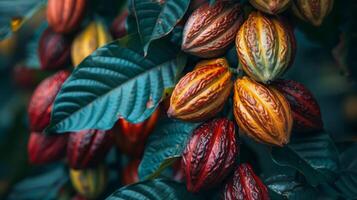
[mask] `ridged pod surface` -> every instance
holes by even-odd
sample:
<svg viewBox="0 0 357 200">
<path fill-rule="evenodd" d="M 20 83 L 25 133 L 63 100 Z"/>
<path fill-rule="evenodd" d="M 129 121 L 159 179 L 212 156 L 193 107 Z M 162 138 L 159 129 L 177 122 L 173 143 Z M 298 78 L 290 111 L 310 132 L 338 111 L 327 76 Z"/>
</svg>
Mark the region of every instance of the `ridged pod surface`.
<svg viewBox="0 0 357 200">
<path fill-rule="evenodd" d="M 47 28 L 42 34 L 39 42 L 38 51 L 39 58 L 41 66 L 40 66 L 42 70 L 54 70 L 65 67 L 66 64 L 70 63 L 70 57 L 71 41 L 68 37 L 54 32 L 51 28 Z"/>
<path fill-rule="evenodd" d="M 72 62 L 75 67 L 80 64 L 83 60 L 85 58 L 95 51 L 98 48 L 110 42 L 112 39 L 110 34 L 103 23 L 99 21 L 93 21 L 75 38 L 72 44 L 71 53 Z"/>
<path fill-rule="evenodd" d="M 86 6 L 86 0 L 48 0 L 47 11 L 47 20 L 49 24 L 56 32 L 61 33 L 67 33 L 71 32 L 79 27 L 84 15 Z"/>
<path fill-rule="evenodd" d="M 84 197 L 90 199 L 96 199 L 102 194 L 106 187 L 108 179 L 107 169 L 103 166 L 99 166 L 99 167 L 92 169 L 93 168 L 88 169 L 84 169 L 80 170 L 70 169 L 70 179 L 73 186 L 78 193 Z"/>
<path fill-rule="evenodd" d="M 295 38 L 291 28 L 278 17 L 265 15 L 260 12 L 252 12 L 242 26 L 237 34 L 236 41 L 236 47 L 239 59 L 242 65 L 243 70 L 252 78 L 260 82 L 267 83 L 275 79 L 284 73 L 288 67 L 292 64 L 295 54 L 296 49 Z"/>
<path fill-rule="evenodd" d="M 317 102 L 311 92 L 302 84 L 292 80 L 281 80 L 274 81 L 274 86 L 283 94 L 288 101 L 290 105 L 293 115 L 294 122 L 293 125 L 293 132 L 308 132 L 322 130 L 323 126 L 321 115 L 320 108 Z"/>
<path fill-rule="evenodd" d="M 236 169 L 232 177 L 226 184 L 224 188 L 224 200 L 270 200 L 267 188 L 260 179 L 254 172 L 249 164 L 240 164 Z"/>
<path fill-rule="evenodd" d="M 225 1 L 218 1 L 213 6 L 206 3 L 202 5 L 192 13 L 185 25 L 183 35 L 182 50 L 186 52 L 200 57 L 207 58 L 216 57 L 222 55 L 229 46 L 230 43 L 234 41 L 235 35 L 243 21 L 243 16 L 240 4 L 235 4 Z"/>
<path fill-rule="evenodd" d="M 68 138 L 67 134 L 56 135 L 52 136 L 43 134 L 39 132 L 32 132 L 30 135 L 27 148 L 28 148 L 28 154 L 29 160 L 31 164 L 46 164 L 51 162 L 56 161 L 64 157 Z"/>
<path fill-rule="evenodd" d="M 282 12 L 288 8 L 291 4 L 291 0 L 249 0 L 250 3 L 257 9 L 263 12 L 270 14 L 277 14 Z"/>
<path fill-rule="evenodd" d="M 60 71 L 55 74 L 43 80 L 35 90 L 30 100 L 28 108 L 28 113 L 30 129 L 32 131 L 38 132 L 42 132 L 49 124 L 54 100 L 62 85 L 69 76 L 71 74 L 67 71 Z"/>
<path fill-rule="evenodd" d="M 201 126 L 194 130 L 193 134 L 187 144 L 182 156 L 182 167 L 184 171 L 186 179 L 186 185 L 189 192 L 197 192 L 203 190 L 212 188 L 220 184 L 233 168 L 235 161 L 238 156 L 238 146 L 235 133 L 234 123 L 226 119 L 216 119 L 202 124 Z"/>
<path fill-rule="evenodd" d="M 236 81 L 234 87 L 234 115 L 239 127 L 246 135 L 259 142 L 275 145 L 282 146 L 288 143 L 290 138 L 293 121 L 292 113 L 288 102 L 280 92 L 271 86 L 265 86 L 247 77 L 243 77 Z"/>
<path fill-rule="evenodd" d="M 74 169 L 82 169 L 86 168 L 95 167 L 99 164 L 105 159 L 106 155 L 112 146 L 113 142 L 112 134 L 110 132 L 95 130 L 84 130 L 77 133 L 70 134 L 67 149 L 67 156 L 68 162 L 70 167 Z"/>
<path fill-rule="evenodd" d="M 135 183 L 139 181 L 138 171 L 139 163 L 140 165 L 140 160 L 136 159 L 131 161 L 130 161 L 128 165 L 126 166 L 125 167 L 122 172 L 122 183 L 123 185 L 127 185 Z"/>
<path fill-rule="evenodd" d="M 333 7 L 334 0 L 293 0 L 293 6 L 292 6 L 294 14 L 300 18 L 311 23 L 312 25 L 316 26 L 320 26 L 322 23 L 324 19 L 331 11 Z"/>
<path fill-rule="evenodd" d="M 203 61 L 197 64 L 196 68 L 191 72 L 187 73 L 184 77 L 182 77 L 174 89 L 170 101 L 170 106 L 167 113 L 169 117 L 171 117 L 187 121 L 200 121 L 211 118 L 221 110 L 231 91 L 233 84 L 231 79 L 232 77 L 227 60 L 223 58 L 215 59 Z"/>
</svg>

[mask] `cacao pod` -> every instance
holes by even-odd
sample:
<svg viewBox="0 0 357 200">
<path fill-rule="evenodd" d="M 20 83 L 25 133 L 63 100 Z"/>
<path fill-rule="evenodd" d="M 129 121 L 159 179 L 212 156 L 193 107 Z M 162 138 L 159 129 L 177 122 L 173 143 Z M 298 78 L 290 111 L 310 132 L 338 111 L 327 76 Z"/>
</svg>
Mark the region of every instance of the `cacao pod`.
<svg viewBox="0 0 357 200">
<path fill-rule="evenodd" d="M 195 129 L 184 150 L 182 157 L 182 166 L 184 170 L 186 179 L 186 184 L 188 191 L 193 192 L 198 192 L 198 191 L 212 188 L 220 184 L 223 180 L 230 172 L 238 155 L 238 146 L 236 142 L 236 139 L 234 123 L 226 119 L 216 119 L 205 123 L 196 129 Z"/>
<path fill-rule="evenodd" d="M 99 21 L 94 21 L 89 24 L 74 40 L 72 44 L 71 52 L 71 56 L 74 67 L 75 66 L 79 65 L 83 60 L 85 58 L 95 51 L 98 48 L 104 45 L 112 40 L 112 39 L 108 31 L 103 23 Z"/>
<path fill-rule="evenodd" d="M 224 200 L 247 200 L 245 199 L 254 200 L 270 200 L 267 188 L 260 179 L 254 172 L 249 164 L 240 164 L 235 170 L 233 175 L 230 179 L 225 185 L 224 190 Z"/>
<path fill-rule="evenodd" d="M 249 77 L 244 77 L 237 80 L 234 86 L 234 115 L 239 127 L 243 133 L 259 142 L 267 143 L 268 144 L 282 146 L 289 142 L 293 121 L 292 113 L 288 102 L 280 92 L 271 86 L 266 86 L 248 78 Z"/>
<path fill-rule="evenodd" d="M 115 139 L 116 144 L 120 151 L 133 157 L 137 158 L 141 157 L 144 151 L 145 144 L 147 139 L 149 135 L 153 130 L 157 122 L 161 112 L 160 108 L 157 109 L 148 119 L 141 123 L 133 124 L 129 122 L 124 119 L 120 118 L 111 131 Z"/>
<path fill-rule="evenodd" d="M 13 68 L 12 75 L 12 79 L 15 85 L 18 87 L 22 89 L 34 89 L 41 81 L 41 80 L 45 77 L 46 73 L 43 73 L 43 71 L 26 66 L 22 64 L 18 64 Z"/>
<path fill-rule="evenodd" d="M 132 161 L 123 169 L 122 174 L 122 183 L 123 185 L 127 185 L 135 183 L 139 181 L 138 171 L 139 163 L 140 165 L 140 160 L 137 159 Z"/>
<path fill-rule="evenodd" d="M 178 182 L 184 182 L 185 178 L 185 172 L 182 166 L 182 159 L 178 159 L 180 160 L 175 161 L 173 165 L 172 164 L 173 172 L 173 180 L 177 181 Z"/>
<path fill-rule="evenodd" d="M 46 70 L 53 70 L 65 67 L 70 61 L 70 53 L 71 43 L 70 39 L 66 36 L 53 32 L 52 29 L 48 28 L 42 33 L 39 43 L 38 51 L 40 63 L 41 65 L 41 69 Z"/>
<path fill-rule="evenodd" d="M 210 58 L 222 55 L 233 41 L 236 33 L 243 21 L 243 16 L 241 6 L 238 4 L 233 4 L 226 1 L 220 1 L 215 4 L 210 6 L 207 2 L 194 11 L 186 23 L 183 32 L 182 50 L 188 53 L 205 58 Z"/>
<path fill-rule="evenodd" d="M 118 39 L 123 37 L 127 35 L 128 28 L 127 25 L 128 12 L 129 11 L 125 10 L 120 15 L 115 18 L 111 26 L 110 31 L 113 37 L 113 38 Z"/>
<path fill-rule="evenodd" d="M 292 9 L 295 15 L 304 20 L 309 22 L 313 25 L 316 26 L 320 26 L 322 23 L 324 19 L 331 11 L 333 7 L 334 0 L 293 0 L 293 2 Z"/>
<path fill-rule="evenodd" d="M 295 38 L 291 28 L 281 19 L 277 17 L 264 15 L 260 12 L 252 12 L 242 26 L 237 34 L 236 41 L 236 47 L 239 59 L 243 69 L 249 76 L 259 82 L 268 83 L 283 74 L 292 63 L 295 55 L 296 44 L 295 43 Z"/>
<path fill-rule="evenodd" d="M 170 100 L 170 106 L 167 112 L 168 116 L 179 119 L 189 121 L 200 121 L 208 119 L 217 114 L 222 108 L 230 94 L 233 83 L 231 79 L 232 77 L 227 60 L 223 58 L 215 59 L 203 61 L 197 64 L 196 69 L 182 77 L 175 87 Z"/>
<path fill-rule="evenodd" d="M 78 28 L 82 20 L 85 13 L 86 1 L 87 0 L 48 0 L 47 11 L 47 20 L 49 24 L 53 29 L 55 31 L 59 33 L 67 33 L 71 32 L 77 28 Z"/>
<path fill-rule="evenodd" d="M 250 3 L 257 9 L 266 13 L 271 14 L 277 14 L 282 12 L 288 8 L 291 4 L 291 0 L 249 0 Z"/>
<path fill-rule="evenodd" d="M 29 103 L 28 110 L 30 130 L 37 132 L 41 132 L 49 125 L 52 108 L 55 98 L 65 80 L 69 77 L 70 73 L 67 71 L 60 71 L 55 74 L 43 80 L 35 90 L 31 98 Z"/>
<path fill-rule="evenodd" d="M 104 160 L 106 155 L 112 146 L 112 136 L 110 132 L 95 130 L 84 130 L 77 133 L 70 134 L 67 149 L 67 157 L 70 167 L 74 169 L 79 169 L 95 167 L 99 164 Z"/>
<path fill-rule="evenodd" d="M 103 166 L 98 166 L 97 168 L 93 168 L 77 170 L 75 169 L 70 169 L 70 179 L 73 186 L 78 193 L 82 196 L 89 199 L 95 199 L 99 197 L 103 192 L 106 187 L 108 179 L 107 169 Z"/>
<path fill-rule="evenodd" d="M 343 108 L 344 118 L 346 119 L 347 123 L 353 126 L 353 127 L 357 127 L 357 95 L 355 94 L 350 94 L 344 99 Z"/>
<path fill-rule="evenodd" d="M 67 134 L 55 135 L 48 135 L 42 134 L 38 132 L 32 132 L 30 135 L 28 143 L 28 152 L 29 160 L 31 164 L 44 164 L 55 161 L 59 160 L 64 157 L 67 143 L 67 138 L 68 140 Z"/>
<path fill-rule="evenodd" d="M 290 105 L 292 111 L 294 123 L 293 124 L 293 132 L 308 132 L 322 130 L 323 126 L 321 115 L 320 108 L 317 102 L 310 91 L 302 84 L 295 81 L 289 80 L 279 80 L 275 81 L 273 85 L 283 94 L 288 101 Z"/>
</svg>

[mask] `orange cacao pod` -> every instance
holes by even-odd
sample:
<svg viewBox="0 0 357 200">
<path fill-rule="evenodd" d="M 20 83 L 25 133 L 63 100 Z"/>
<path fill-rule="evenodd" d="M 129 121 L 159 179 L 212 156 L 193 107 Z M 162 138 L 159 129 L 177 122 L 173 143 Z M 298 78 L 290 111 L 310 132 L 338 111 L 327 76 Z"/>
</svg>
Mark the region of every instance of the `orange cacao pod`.
<svg viewBox="0 0 357 200">
<path fill-rule="evenodd" d="M 234 112 L 235 118 L 239 126 L 243 133 L 257 141 L 269 144 L 281 146 L 289 142 L 293 121 L 292 113 L 288 102 L 280 92 L 271 86 L 266 86 L 248 78 L 249 77 L 244 77 L 237 80 L 234 86 Z"/>
<path fill-rule="evenodd" d="M 250 3 L 257 9 L 266 13 L 271 14 L 277 14 L 282 12 L 288 8 L 291 4 L 291 0 L 249 0 Z"/>
<path fill-rule="evenodd" d="M 211 118 L 221 110 L 231 91 L 233 84 L 231 79 L 232 77 L 227 60 L 223 58 L 215 59 L 203 61 L 197 64 L 196 68 L 191 72 L 187 73 L 184 77 L 183 76 L 175 87 L 170 100 L 170 106 L 167 113 L 169 117 L 177 118 L 182 120 L 191 121 L 200 121 Z"/>
<path fill-rule="evenodd" d="M 29 139 L 28 144 L 28 154 L 30 163 L 35 164 L 45 164 L 51 162 L 56 161 L 64 157 L 67 143 L 67 134 L 55 135 L 48 135 L 42 134 L 38 132 L 32 132 Z"/>
<path fill-rule="evenodd" d="M 77 28 L 81 22 L 85 12 L 86 2 L 86 0 L 48 0 L 47 11 L 47 20 L 49 24 L 53 29 L 55 31 L 59 33 L 68 33 L 72 31 Z"/>
<path fill-rule="evenodd" d="M 294 35 L 290 27 L 281 19 L 277 17 L 264 15 L 260 12 L 252 12 L 242 26 L 237 34 L 236 41 L 236 47 L 240 62 L 241 62 L 243 70 L 252 78 L 260 82 L 267 83 L 282 75 L 292 63 L 295 55 L 295 48 L 296 48 Z"/>
<path fill-rule="evenodd" d="M 334 0 L 293 0 L 293 6 L 292 6 L 294 14 L 300 18 L 304 20 L 309 22 L 315 26 L 320 26 L 322 23 L 325 17 L 329 14 L 333 7 Z"/>
<path fill-rule="evenodd" d="M 224 200 L 270 200 L 267 188 L 260 179 L 254 172 L 249 164 L 240 164 L 234 172 L 234 173 L 230 180 L 226 184 L 224 188 Z"/>
<path fill-rule="evenodd" d="M 31 98 L 29 103 L 28 110 L 30 130 L 32 131 L 41 132 L 49 125 L 52 108 L 55 98 L 65 80 L 69 77 L 70 73 L 67 71 L 60 71 L 55 74 L 43 80 L 35 90 Z"/>
<path fill-rule="evenodd" d="M 234 123 L 226 119 L 216 119 L 205 123 L 196 129 L 194 131 L 186 146 L 182 156 L 182 167 L 183 167 L 186 179 L 186 184 L 188 191 L 193 192 L 198 192 L 198 191 L 212 188 L 220 184 L 227 175 L 229 174 L 233 167 L 238 154 L 238 146 L 236 142 Z"/>
<path fill-rule="evenodd" d="M 104 160 L 106 155 L 112 146 L 112 136 L 110 132 L 103 131 L 97 130 L 84 130 L 77 133 L 70 134 L 67 149 L 67 157 L 70 167 L 74 169 L 82 169 L 86 168 L 95 167 L 99 164 Z"/>
<path fill-rule="evenodd" d="M 293 124 L 293 131 L 298 132 L 308 132 L 322 130 L 323 126 L 321 115 L 320 108 L 317 102 L 310 91 L 302 84 L 295 81 L 289 80 L 279 80 L 275 81 L 273 85 L 283 94 L 288 101 L 290 105 L 292 111 L 294 123 Z"/>
<path fill-rule="evenodd" d="M 182 50 L 186 52 L 200 57 L 207 58 L 216 57 L 222 55 L 228 47 L 231 42 L 233 42 L 235 35 L 239 28 L 243 20 L 242 10 L 240 4 L 235 4 L 225 1 L 220 1 L 215 4 L 210 6 L 207 2 L 194 11 L 186 23 L 183 32 Z"/>
<path fill-rule="evenodd" d="M 123 169 L 122 174 L 122 183 L 123 185 L 127 185 L 135 183 L 139 181 L 138 171 L 139 163 L 140 165 L 140 160 L 137 159 L 132 161 Z"/>
</svg>

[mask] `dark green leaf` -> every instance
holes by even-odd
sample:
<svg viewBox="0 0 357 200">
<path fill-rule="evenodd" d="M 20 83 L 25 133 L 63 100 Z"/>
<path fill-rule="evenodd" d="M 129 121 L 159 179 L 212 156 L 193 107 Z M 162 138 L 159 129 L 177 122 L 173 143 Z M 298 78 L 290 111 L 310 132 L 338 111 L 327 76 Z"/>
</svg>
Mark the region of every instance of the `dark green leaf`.
<svg viewBox="0 0 357 200">
<path fill-rule="evenodd" d="M 142 160 L 139 167 L 138 171 L 140 179 L 142 180 L 144 179 L 155 178 L 160 175 L 161 171 L 173 163 L 176 159 L 176 158 L 180 157 L 185 146 L 186 142 L 194 128 L 195 128 L 199 125 L 196 123 L 191 123 L 173 120 L 167 119 L 167 120 L 154 130 L 154 131 L 150 136 L 146 145 L 145 152 Z"/>
<path fill-rule="evenodd" d="M 186 189 L 184 184 L 178 183 L 171 180 L 160 179 L 150 180 L 141 182 L 131 185 L 123 187 L 116 191 L 110 196 L 106 200 L 180 200 L 185 199 L 190 200 L 201 199 L 199 196 L 189 193 Z"/>
<path fill-rule="evenodd" d="M 310 184 L 314 186 L 327 181 L 333 181 L 335 173 L 338 170 L 339 166 L 338 152 L 333 142 L 329 136 L 325 131 L 320 133 L 315 133 L 307 135 L 297 135 L 296 137 L 292 138 L 289 144 L 282 148 L 276 147 L 272 148 L 272 156 L 276 163 L 283 166 L 289 166 L 295 168 L 302 173 Z"/>
<path fill-rule="evenodd" d="M 134 13 L 136 17 L 139 32 L 142 42 L 144 46 L 145 55 L 148 51 L 149 46 L 152 41 L 163 37 L 169 34 L 173 30 L 175 25 L 181 20 L 185 13 L 188 8 L 190 1 L 188 0 L 183 1 L 181 0 L 152 1 L 153 0 L 133 0 L 133 7 Z"/>
<path fill-rule="evenodd" d="M 349 171 L 345 170 L 347 171 L 343 171 L 339 174 L 338 178 L 334 184 L 335 187 L 341 196 L 347 199 L 357 199 L 357 171 Z"/>
<path fill-rule="evenodd" d="M 55 101 L 50 125 L 46 132 L 61 132 L 76 131 L 86 129 L 110 129 L 119 117 L 123 117 L 128 121 L 132 123 L 138 123 L 143 121 L 149 117 L 158 105 L 161 99 L 165 88 L 174 86 L 178 75 L 182 70 L 186 62 L 186 57 L 177 53 L 174 48 L 168 48 L 161 43 L 156 46 L 153 45 L 153 49 L 149 55 L 145 57 L 132 47 L 126 47 L 120 41 L 111 43 L 97 50 L 83 61 L 74 71 L 62 87 Z M 128 38 L 124 40 L 128 43 Z"/>
</svg>

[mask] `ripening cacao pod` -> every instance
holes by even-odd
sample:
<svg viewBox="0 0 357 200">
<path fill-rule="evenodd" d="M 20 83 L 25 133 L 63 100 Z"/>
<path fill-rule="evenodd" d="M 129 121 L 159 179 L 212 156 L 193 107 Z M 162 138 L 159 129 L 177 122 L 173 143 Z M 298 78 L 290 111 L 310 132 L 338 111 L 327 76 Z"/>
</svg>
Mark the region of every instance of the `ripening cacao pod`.
<svg viewBox="0 0 357 200">
<path fill-rule="evenodd" d="M 43 71 L 26 66 L 22 64 L 18 64 L 13 68 L 12 75 L 12 79 L 15 85 L 20 88 L 23 89 L 34 89 L 41 81 L 44 77 L 45 77 L 46 73 L 43 73 Z"/>
<path fill-rule="evenodd" d="M 207 2 L 194 11 L 186 23 L 183 32 L 182 50 L 188 53 L 205 58 L 210 58 L 222 55 L 233 41 L 238 30 L 243 21 L 242 7 L 238 4 L 233 4 L 226 1 L 220 1 L 215 4 L 210 6 Z"/>
<path fill-rule="evenodd" d="M 41 69 L 46 70 L 53 70 L 65 67 L 69 62 L 70 60 L 70 55 L 71 41 L 68 37 L 54 32 L 51 28 L 47 28 L 43 33 L 41 36 L 39 43 L 38 51 L 40 63 L 41 65 Z"/>
<path fill-rule="evenodd" d="M 183 76 L 175 87 L 170 100 L 170 106 L 167 112 L 168 116 L 171 117 L 187 121 L 202 121 L 210 118 L 216 115 L 222 108 L 230 94 L 233 83 L 231 79 L 232 77 L 227 60 L 223 58 L 215 59 L 203 61 L 197 64 L 196 68 L 191 72 L 187 73 L 184 77 Z"/>
<path fill-rule="evenodd" d="M 107 169 L 103 166 L 98 166 L 97 168 L 93 168 L 77 170 L 75 169 L 70 169 L 70 179 L 73 186 L 78 193 L 82 196 L 89 199 L 95 199 L 99 197 L 102 193 L 106 187 L 108 179 Z"/>
<path fill-rule="evenodd" d="M 309 22 L 313 25 L 316 26 L 320 26 L 322 23 L 325 17 L 329 14 L 333 7 L 334 0 L 293 0 L 293 2 L 292 9 L 295 15 L 304 20 Z"/>
<path fill-rule="evenodd" d="M 43 80 L 35 90 L 31 98 L 29 103 L 28 110 L 30 130 L 37 132 L 41 132 L 49 125 L 52 108 L 55 98 L 65 80 L 69 77 L 70 73 L 67 71 L 60 71 L 55 74 Z"/>
<path fill-rule="evenodd" d="M 293 132 L 308 132 L 322 130 L 323 126 L 321 115 L 320 108 L 317 102 L 311 92 L 302 84 L 295 81 L 289 80 L 281 80 L 274 81 L 274 87 L 278 89 L 285 97 L 288 101 L 290 105 L 292 111 L 294 123 L 293 121 Z"/>
<path fill-rule="evenodd" d="M 234 86 L 234 115 L 239 127 L 243 133 L 257 141 L 273 145 L 283 146 L 283 145 L 288 143 L 290 136 L 293 123 L 293 116 L 288 102 L 280 92 L 271 86 L 265 86 L 247 77 L 244 77 L 237 80 Z"/>
<path fill-rule="evenodd" d="M 53 29 L 55 31 L 59 33 L 68 33 L 78 28 L 83 18 L 85 11 L 86 4 L 86 0 L 48 0 L 47 11 L 47 20 L 49 24 Z"/>
<path fill-rule="evenodd" d="M 182 166 L 184 170 L 186 179 L 186 184 L 188 191 L 193 192 L 198 192 L 198 191 L 212 188 L 220 184 L 227 175 L 229 174 L 233 167 L 238 154 L 238 146 L 236 142 L 236 139 L 234 123 L 226 119 L 216 119 L 205 123 L 196 129 L 195 129 L 184 150 L 182 157 Z"/>
<path fill-rule="evenodd" d="M 28 143 L 28 152 L 29 160 L 31 164 L 44 164 L 55 161 L 59 160 L 64 157 L 68 138 L 67 134 L 55 135 L 48 135 L 42 134 L 39 132 L 32 132 L 30 135 Z"/>
<path fill-rule="evenodd" d="M 72 44 L 71 53 L 72 62 L 74 66 L 76 66 L 80 64 L 83 60 L 85 58 L 95 51 L 98 48 L 104 45 L 112 40 L 112 39 L 110 34 L 103 23 L 99 21 L 94 21 L 89 24 L 74 40 Z"/>
<path fill-rule="evenodd" d="M 291 4 L 291 0 L 249 0 L 250 3 L 257 9 L 266 13 L 271 14 L 277 14 L 282 12 L 288 8 Z"/>
<path fill-rule="evenodd" d="M 139 163 L 140 165 L 140 160 L 136 159 L 132 161 L 130 161 L 130 163 L 126 166 L 125 167 L 122 172 L 122 183 L 123 185 L 127 185 L 135 183 L 139 181 L 138 171 Z"/>
<path fill-rule="evenodd" d="M 102 131 L 98 130 L 84 130 L 77 133 L 70 134 L 67 149 L 67 157 L 70 167 L 74 169 L 81 169 L 95 167 L 99 164 L 104 160 L 106 155 L 112 146 L 113 142 L 112 136 L 111 132 Z"/>
<path fill-rule="evenodd" d="M 118 39 L 123 37 L 127 35 L 128 28 L 127 26 L 127 22 L 128 14 L 129 14 L 127 10 L 124 10 L 120 15 L 115 18 L 111 26 L 110 31 L 113 37 L 113 38 Z"/>
<path fill-rule="evenodd" d="M 129 122 L 122 118 L 120 118 L 111 131 L 115 139 L 116 144 L 119 149 L 124 153 L 137 158 L 141 157 L 144 151 L 145 144 L 148 137 L 153 130 L 157 122 L 160 115 L 160 108 L 156 108 L 158 109 L 147 119 L 143 122 L 135 124 Z"/>
<path fill-rule="evenodd" d="M 279 17 L 265 15 L 260 12 L 252 12 L 242 26 L 237 34 L 236 41 L 236 47 L 239 59 L 243 69 L 249 76 L 259 82 L 268 83 L 283 74 L 292 63 L 295 55 L 295 51 L 296 47 L 295 42 L 295 38 L 291 28 Z"/>
<path fill-rule="evenodd" d="M 226 184 L 224 188 L 223 199 L 226 200 L 269 200 L 269 194 L 267 188 L 257 175 L 255 174 L 253 170 L 249 164 L 240 164 L 235 170 L 233 175 L 230 179 Z"/>
</svg>

